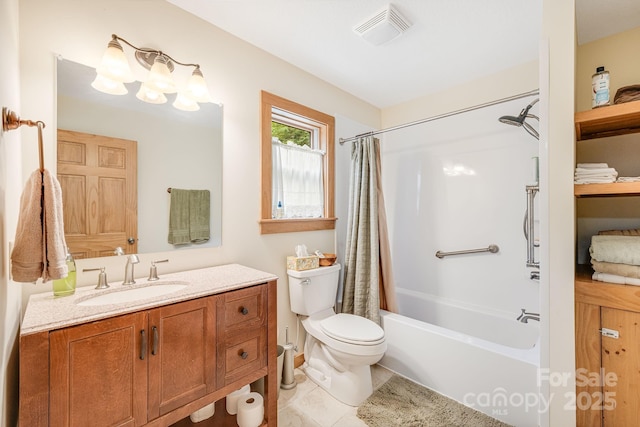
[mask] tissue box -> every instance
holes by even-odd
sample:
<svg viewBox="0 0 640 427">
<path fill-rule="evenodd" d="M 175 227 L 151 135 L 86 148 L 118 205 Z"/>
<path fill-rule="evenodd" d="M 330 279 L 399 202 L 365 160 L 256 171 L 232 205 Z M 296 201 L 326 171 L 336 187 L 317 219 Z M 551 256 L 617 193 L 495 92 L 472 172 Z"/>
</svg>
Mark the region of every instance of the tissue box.
<svg viewBox="0 0 640 427">
<path fill-rule="evenodd" d="M 287 269 L 300 271 L 305 270 L 317 268 L 319 267 L 319 260 L 318 256 L 313 255 L 313 256 L 300 257 L 292 256 L 287 256 Z"/>
</svg>

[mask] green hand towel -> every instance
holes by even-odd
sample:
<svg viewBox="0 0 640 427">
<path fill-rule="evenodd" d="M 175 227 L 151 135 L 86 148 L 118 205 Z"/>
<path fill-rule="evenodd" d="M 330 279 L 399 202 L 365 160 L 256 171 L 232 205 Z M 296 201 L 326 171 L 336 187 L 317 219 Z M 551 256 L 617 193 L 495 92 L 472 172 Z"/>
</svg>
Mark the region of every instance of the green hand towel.
<svg viewBox="0 0 640 427">
<path fill-rule="evenodd" d="M 171 192 L 170 205 L 169 231 L 168 236 L 168 242 L 175 245 L 186 244 L 190 242 L 190 191 L 172 188 Z"/>
<path fill-rule="evenodd" d="M 210 194 L 209 190 L 189 190 L 189 237 L 191 242 L 200 243 L 208 241 L 210 237 Z"/>
</svg>

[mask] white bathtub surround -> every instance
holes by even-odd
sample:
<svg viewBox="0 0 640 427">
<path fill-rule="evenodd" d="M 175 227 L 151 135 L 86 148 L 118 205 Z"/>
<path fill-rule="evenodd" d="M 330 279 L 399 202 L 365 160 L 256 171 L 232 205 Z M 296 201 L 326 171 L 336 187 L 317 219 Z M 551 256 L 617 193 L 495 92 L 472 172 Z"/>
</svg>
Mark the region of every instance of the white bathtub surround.
<svg viewBox="0 0 640 427">
<path fill-rule="evenodd" d="M 528 348 L 514 348 L 462 333 L 449 329 L 450 325 L 440 326 L 419 321 L 396 314 L 382 311 L 382 321 L 388 345 L 386 353 L 379 364 L 463 404 L 509 424 L 521 427 L 537 427 L 539 423 L 539 408 L 544 410 L 548 405 L 537 386 L 539 366 L 539 349 L 536 341 L 529 343 Z M 465 320 L 481 329 L 491 326 L 475 318 L 472 312 Z M 522 329 L 534 330 L 530 337 L 537 336 L 538 328 L 537 321 L 522 325 Z M 514 343 L 520 346 L 524 343 Z"/>
<path fill-rule="evenodd" d="M 382 322 L 388 342 L 388 349 L 380 364 L 432 389 L 500 420 L 519 427 L 539 426 L 539 411 L 549 408 L 537 386 L 537 377 L 540 357 L 538 322 L 519 323 L 516 319 L 523 308 L 528 312 L 540 313 L 540 284 L 527 266 L 527 243 L 523 231 L 524 214 L 527 209 L 527 186 L 536 182 L 535 174 L 531 173 L 531 158 L 540 156 L 540 143 L 514 126 L 506 126 L 497 119 L 504 116 L 513 116 L 531 101 L 533 97 L 494 105 L 386 134 L 382 145 L 383 185 L 387 198 L 389 230 L 400 315 L 383 312 Z M 495 243 L 500 249 L 497 253 L 486 252 L 436 258 L 437 251 L 452 252 L 486 247 Z M 548 243 L 539 239 L 540 222 L 535 222 L 534 239 L 542 245 Z M 533 210 L 534 219 L 539 218 L 539 196 Z M 540 259 L 539 248 L 534 248 L 534 259 Z"/>
<path fill-rule="evenodd" d="M 380 155 L 379 140 L 369 136 L 352 141 L 349 206 L 345 259 L 345 272 L 342 305 L 343 312 L 362 316 L 380 324 L 379 307 L 385 307 L 392 311 L 397 311 L 395 300 L 395 289 L 392 272 L 384 202 L 380 180 Z"/>
</svg>

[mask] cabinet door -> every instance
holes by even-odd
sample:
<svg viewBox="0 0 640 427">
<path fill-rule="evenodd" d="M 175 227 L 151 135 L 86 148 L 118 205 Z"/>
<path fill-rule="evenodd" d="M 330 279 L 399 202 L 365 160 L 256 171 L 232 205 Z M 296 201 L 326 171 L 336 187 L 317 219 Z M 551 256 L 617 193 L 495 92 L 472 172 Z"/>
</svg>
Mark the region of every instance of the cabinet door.
<svg viewBox="0 0 640 427">
<path fill-rule="evenodd" d="M 145 329 L 147 322 L 147 313 L 135 313 L 128 315 L 104 320 L 52 332 L 50 336 L 50 426 L 70 427 L 103 426 L 138 426 L 146 423 L 147 374 L 147 361 L 144 357 L 143 338 L 141 332 Z"/>
<path fill-rule="evenodd" d="M 602 307 L 601 314 L 601 327 L 617 330 L 620 338 L 602 337 L 602 365 L 605 374 L 610 373 L 615 374 L 617 378 L 613 380 L 604 375 L 603 389 L 605 400 L 603 404 L 603 425 L 607 427 L 640 426 L 640 313 Z M 616 402 L 614 409 L 607 408 L 607 398 Z"/>
<path fill-rule="evenodd" d="M 157 308 L 149 312 L 149 392 L 148 415 L 150 420 L 201 397 L 215 389 L 215 342 L 216 338 L 215 319 L 215 296 Z"/>
</svg>

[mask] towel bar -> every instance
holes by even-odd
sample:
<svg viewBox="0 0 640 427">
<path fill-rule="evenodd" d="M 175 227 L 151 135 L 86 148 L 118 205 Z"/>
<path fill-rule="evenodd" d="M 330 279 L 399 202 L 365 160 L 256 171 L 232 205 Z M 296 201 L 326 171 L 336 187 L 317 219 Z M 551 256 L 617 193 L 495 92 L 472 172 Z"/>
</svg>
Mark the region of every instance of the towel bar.
<svg viewBox="0 0 640 427">
<path fill-rule="evenodd" d="M 14 112 L 6 107 L 2 107 L 2 130 L 5 132 L 17 129 L 22 125 L 26 125 L 31 127 L 36 126 L 38 129 L 38 140 L 39 162 L 39 168 L 42 173 L 44 170 L 43 141 L 42 134 L 42 130 L 45 126 L 44 122 L 40 121 L 23 120 Z"/>
<path fill-rule="evenodd" d="M 495 253 L 499 253 L 499 246 L 491 243 L 488 247 L 484 248 L 456 251 L 447 252 L 437 251 L 435 254 L 435 256 L 441 259 L 447 256 L 478 253 L 486 252 Z"/>
</svg>

